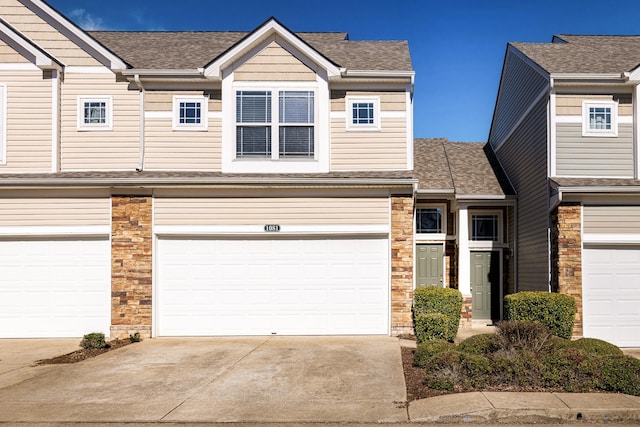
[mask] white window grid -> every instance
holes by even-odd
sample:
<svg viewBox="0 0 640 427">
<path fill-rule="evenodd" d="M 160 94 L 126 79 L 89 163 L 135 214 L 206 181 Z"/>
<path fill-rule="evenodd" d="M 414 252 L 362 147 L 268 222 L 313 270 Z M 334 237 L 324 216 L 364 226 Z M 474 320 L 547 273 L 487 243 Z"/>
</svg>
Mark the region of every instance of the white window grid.
<svg viewBox="0 0 640 427">
<path fill-rule="evenodd" d="M 205 96 L 191 96 L 187 97 L 181 96 L 175 96 L 173 99 L 173 130 L 200 131 L 207 130 L 208 116 L 208 98 Z"/>
<path fill-rule="evenodd" d="M 83 131 L 107 131 L 112 130 L 112 98 L 101 96 L 82 96 L 78 98 L 78 118 L 77 129 Z"/>
<path fill-rule="evenodd" d="M 348 96 L 346 99 L 346 126 L 347 130 L 370 131 L 375 131 L 380 129 L 380 97 L 365 97 L 355 96 L 357 97 Z"/>
<path fill-rule="evenodd" d="M 582 128 L 583 136 L 594 136 L 613 137 L 617 136 L 618 130 L 618 103 L 615 101 L 609 101 L 603 100 L 601 101 L 583 101 Z"/>
</svg>

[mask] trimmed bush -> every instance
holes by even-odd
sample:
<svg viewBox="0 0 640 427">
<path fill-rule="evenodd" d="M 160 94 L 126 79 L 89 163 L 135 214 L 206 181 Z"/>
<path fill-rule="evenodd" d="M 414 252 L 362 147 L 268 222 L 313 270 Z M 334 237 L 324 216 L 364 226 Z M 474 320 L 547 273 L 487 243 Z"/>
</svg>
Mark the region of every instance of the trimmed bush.
<svg viewBox="0 0 640 427">
<path fill-rule="evenodd" d="M 436 354 L 451 351 L 455 349 L 455 345 L 445 340 L 433 340 L 431 341 L 427 341 L 418 345 L 414 354 L 414 366 L 425 368 L 429 365 L 428 360 Z"/>
<path fill-rule="evenodd" d="M 610 357 L 612 356 L 595 356 L 600 362 L 600 388 L 605 391 L 617 392 L 636 396 L 640 396 L 640 360 L 630 356 Z"/>
<path fill-rule="evenodd" d="M 522 292 L 514 294 L 508 295 L 504 298 L 504 312 L 506 320 L 511 320 L 539 322 L 547 327 L 557 336 L 568 339 L 572 337 L 573 324 L 576 312 L 576 304 L 574 299 L 570 296 L 562 294 L 543 292 Z"/>
<path fill-rule="evenodd" d="M 612 344 L 608 342 L 599 339 L 591 338 L 582 338 L 575 341 L 570 341 L 570 347 L 582 350 L 590 354 L 594 354 L 600 356 L 622 356 L 625 354 L 619 348 Z"/>
<path fill-rule="evenodd" d="M 445 339 L 452 342 L 456 335 L 461 317 L 462 305 L 462 294 L 457 290 L 448 288 L 430 287 L 420 287 L 415 290 L 414 295 L 414 317 L 416 328 L 416 337 L 419 343 L 432 339 Z M 433 316 L 437 314 L 442 316 Z"/>
<path fill-rule="evenodd" d="M 483 356 L 459 352 L 454 350 L 433 355 L 429 360 L 429 365 L 426 370 L 425 383 L 428 387 L 440 390 L 457 391 L 465 391 L 486 386 L 490 383 L 491 377 L 491 369 L 489 360 Z"/>
<path fill-rule="evenodd" d="M 480 334 L 469 337 L 458 344 L 457 350 L 464 353 L 480 355 L 487 355 L 497 350 L 496 334 Z"/>
<path fill-rule="evenodd" d="M 106 342 L 104 333 L 90 333 L 85 335 L 81 341 L 80 346 L 84 349 L 101 349 L 110 347 Z"/>
</svg>

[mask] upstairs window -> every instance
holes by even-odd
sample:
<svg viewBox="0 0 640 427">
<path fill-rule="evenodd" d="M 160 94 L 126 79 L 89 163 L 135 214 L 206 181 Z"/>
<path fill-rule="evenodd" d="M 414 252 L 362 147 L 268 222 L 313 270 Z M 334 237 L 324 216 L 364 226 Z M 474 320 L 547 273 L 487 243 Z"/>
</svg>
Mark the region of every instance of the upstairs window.
<svg viewBox="0 0 640 427">
<path fill-rule="evenodd" d="M 443 207 L 425 207 L 416 209 L 416 232 L 418 233 L 439 234 L 444 233 L 443 222 Z"/>
<path fill-rule="evenodd" d="M 379 118 L 380 114 L 379 109 L 379 98 L 375 97 L 348 97 L 346 110 L 347 112 L 347 129 L 352 130 L 379 130 Z"/>
<path fill-rule="evenodd" d="M 497 214 L 473 214 L 472 217 L 471 228 L 472 226 L 471 235 L 471 241 L 491 241 L 495 242 L 499 241 L 499 223 Z"/>
<path fill-rule="evenodd" d="M 78 130 L 112 130 L 112 102 L 111 97 L 78 97 Z"/>
<path fill-rule="evenodd" d="M 174 130 L 207 130 L 207 105 L 208 105 L 206 97 L 174 97 L 173 112 L 173 126 Z"/>
<path fill-rule="evenodd" d="M 618 104 L 614 101 L 583 101 L 583 136 L 617 136 L 617 110 Z"/>
<path fill-rule="evenodd" d="M 315 155 L 315 95 L 313 91 L 277 91 L 275 97 L 272 91 L 236 91 L 236 158 L 260 158 L 267 159 L 308 158 L 313 159 Z"/>
</svg>

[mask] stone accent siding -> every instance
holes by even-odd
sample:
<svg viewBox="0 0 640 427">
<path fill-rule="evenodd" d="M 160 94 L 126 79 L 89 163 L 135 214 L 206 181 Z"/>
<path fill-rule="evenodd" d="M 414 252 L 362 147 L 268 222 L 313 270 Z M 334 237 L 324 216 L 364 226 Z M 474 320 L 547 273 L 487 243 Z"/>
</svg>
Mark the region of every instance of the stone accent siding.
<svg viewBox="0 0 640 427">
<path fill-rule="evenodd" d="M 563 204 L 559 206 L 553 216 L 552 245 L 553 272 L 552 276 L 554 287 L 554 291 L 571 296 L 576 300 L 577 312 L 574 322 L 573 337 L 581 337 L 583 333 L 582 286 L 582 261 L 581 222 L 581 206 L 578 202 L 574 204 Z"/>
<path fill-rule="evenodd" d="M 395 336 L 403 334 L 413 334 L 412 304 L 413 300 L 413 266 L 414 258 L 413 249 L 414 245 L 413 238 L 413 212 L 414 208 L 413 197 L 409 196 L 392 196 L 391 201 L 391 317 L 391 333 Z"/>
<path fill-rule="evenodd" d="M 111 240 L 112 258 L 111 338 L 125 338 L 138 331 L 143 338 L 151 337 L 152 310 L 152 198 L 141 196 L 112 196 L 112 233 Z"/>
<path fill-rule="evenodd" d="M 472 328 L 473 323 L 472 314 L 472 297 L 463 297 L 462 306 L 462 310 L 460 322 L 459 327 L 465 329 Z"/>
</svg>

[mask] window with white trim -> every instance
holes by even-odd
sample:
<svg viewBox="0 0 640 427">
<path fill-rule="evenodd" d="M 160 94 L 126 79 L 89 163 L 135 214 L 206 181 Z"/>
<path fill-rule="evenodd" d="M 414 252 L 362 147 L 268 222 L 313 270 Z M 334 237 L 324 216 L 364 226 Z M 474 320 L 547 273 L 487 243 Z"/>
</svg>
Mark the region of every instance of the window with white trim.
<svg viewBox="0 0 640 427">
<path fill-rule="evenodd" d="M 93 130 L 99 131 L 112 130 L 112 97 L 97 97 L 87 96 L 87 97 L 78 97 L 78 130 L 84 130 L 88 131 Z"/>
<path fill-rule="evenodd" d="M 471 223 L 471 241 L 489 241 L 498 242 L 500 238 L 499 219 L 499 214 L 481 213 L 483 214 L 472 214 Z"/>
<path fill-rule="evenodd" d="M 346 121 L 348 130 L 378 130 L 380 127 L 380 122 L 379 118 L 380 114 L 380 102 L 378 97 L 347 97 L 346 102 L 346 112 L 347 116 Z"/>
<path fill-rule="evenodd" d="M 416 208 L 416 233 L 423 234 L 440 234 L 445 233 L 445 211 L 444 207 L 438 206 L 425 206 Z"/>
<path fill-rule="evenodd" d="M 291 158 L 300 159 L 315 159 L 315 92 L 303 90 L 281 90 L 277 91 L 265 90 L 238 90 L 236 94 L 236 159 L 257 158 L 277 160 Z"/>
<path fill-rule="evenodd" d="M 173 126 L 174 130 L 207 130 L 208 100 L 205 96 L 195 97 L 184 97 L 176 96 L 173 100 Z"/>
<path fill-rule="evenodd" d="M 583 127 L 583 136 L 617 136 L 617 127 L 618 103 L 614 101 L 583 101 L 583 115 L 582 119 Z"/>
</svg>

